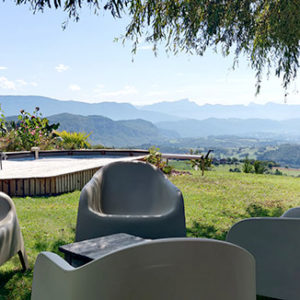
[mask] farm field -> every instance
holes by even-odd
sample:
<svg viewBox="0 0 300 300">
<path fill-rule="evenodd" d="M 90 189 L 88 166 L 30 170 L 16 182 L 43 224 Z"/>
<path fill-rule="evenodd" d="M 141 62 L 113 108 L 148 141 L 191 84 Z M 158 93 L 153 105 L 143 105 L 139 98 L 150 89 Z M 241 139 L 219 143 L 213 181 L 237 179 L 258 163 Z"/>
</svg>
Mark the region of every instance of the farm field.
<svg viewBox="0 0 300 300">
<path fill-rule="evenodd" d="M 285 176 L 247 174 L 243 173 L 232 173 L 225 170 L 211 171 L 206 171 L 204 176 L 201 176 L 201 172 L 189 170 L 192 175 L 171 176 L 170 180 L 182 191 L 185 201 L 185 211 L 188 236 L 224 239 L 229 228 L 235 223 L 241 219 L 258 216 L 279 216 L 288 208 L 300 205 L 300 178 Z M 14 198 L 28 256 L 31 269 L 24 273 L 21 272 L 21 267 L 17 255 L 0 267 L 0 299 L 30 299 L 31 288 L 34 262 L 39 252 L 44 251 L 52 251 L 60 254 L 57 247 L 74 241 L 77 210 L 80 191 L 53 197 L 29 198 Z"/>
</svg>

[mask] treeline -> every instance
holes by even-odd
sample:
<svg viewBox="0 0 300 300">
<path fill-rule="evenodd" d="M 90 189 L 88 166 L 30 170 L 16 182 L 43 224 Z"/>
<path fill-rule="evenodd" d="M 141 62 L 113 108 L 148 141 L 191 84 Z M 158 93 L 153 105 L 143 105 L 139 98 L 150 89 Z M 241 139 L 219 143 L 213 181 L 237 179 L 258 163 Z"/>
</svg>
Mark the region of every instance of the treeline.
<svg viewBox="0 0 300 300">
<path fill-rule="evenodd" d="M 262 160 L 268 160 L 275 161 L 280 164 L 280 165 L 285 167 L 286 166 L 290 167 L 299 168 L 300 166 L 300 145 L 292 144 L 282 144 L 275 149 L 273 150 L 267 151 L 257 156 L 257 159 Z"/>
</svg>

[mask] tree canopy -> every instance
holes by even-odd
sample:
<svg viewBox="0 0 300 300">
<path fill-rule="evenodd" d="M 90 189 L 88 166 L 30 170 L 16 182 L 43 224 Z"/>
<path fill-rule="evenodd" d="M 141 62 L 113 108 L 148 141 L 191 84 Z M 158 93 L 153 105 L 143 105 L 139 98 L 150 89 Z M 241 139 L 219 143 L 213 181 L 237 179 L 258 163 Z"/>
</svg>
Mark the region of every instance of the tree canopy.
<svg viewBox="0 0 300 300">
<path fill-rule="evenodd" d="M 16 0 L 16 4 L 23 4 L 30 3 L 35 11 L 42 10 L 46 8 L 60 8 L 65 10 L 69 18 L 79 20 L 81 7 L 87 4 L 97 13 L 102 9 L 110 11 L 113 17 L 119 18 L 125 15 L 129 15 L 130 21 L 125 32 L 124 39 L 133 40 L 133 52 L 135 53 L 139 43 L 144 40 L 153 45 L 153 50 L 156 51 L 157 45 L 163 43 L 167 51 L 175 53 L 183 51 L 199 55 L 203 55 L 207 49 L 212 47 L 221 52 L 224 56 L 235 53 L 234 66 L 241 55 L 246 55 L 252 68 L 256 71 L 257 93 L 259 92 L 262 78 L 265 71 L 269 74 L 271 70 L 275 70 L 275 75 L 281 78 L 285 92 L 292 80 L 296 78 L 299 67 L 300 39 L 300 0 L 294 0 L 110 0 L 106 3 L 99 0 L 65 0 L 62 4 L 61 0 Z"/>
</svg>

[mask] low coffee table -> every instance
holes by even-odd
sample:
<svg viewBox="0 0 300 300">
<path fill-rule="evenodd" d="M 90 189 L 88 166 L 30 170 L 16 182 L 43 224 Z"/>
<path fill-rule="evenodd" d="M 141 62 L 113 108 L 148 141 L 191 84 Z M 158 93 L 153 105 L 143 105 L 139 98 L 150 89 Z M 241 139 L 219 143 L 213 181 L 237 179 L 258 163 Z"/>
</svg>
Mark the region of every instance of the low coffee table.
<svg viewBox="0 0 300 300">
<path fill-rule="evenodd" d="M 151 241 L 139 237 L 123 233 L 120 233 L 111 235 L 97 238 L 69 244 L 65 245 L 59 247 L 59 250 L 64 253 L 66 261 L 74 267 L 78 267 L 87 263 L 95 259 L 97 259 L 109 253 L 127 246 L 141 243 L 147 241 Z"/>
</svg>

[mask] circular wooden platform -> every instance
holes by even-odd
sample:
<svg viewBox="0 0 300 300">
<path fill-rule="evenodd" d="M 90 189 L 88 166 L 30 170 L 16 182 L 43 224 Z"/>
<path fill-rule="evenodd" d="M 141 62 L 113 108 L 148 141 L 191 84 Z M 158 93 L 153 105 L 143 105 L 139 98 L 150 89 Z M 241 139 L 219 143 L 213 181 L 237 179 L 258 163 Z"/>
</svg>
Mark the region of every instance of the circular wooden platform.
<svg viewBox="0 0 300 300">
<path fill-rule="evenodd" d="M 31 158 L 9 159 L 2 162 L 2 169 L 0 172 L 0 190 L 11 196 L 33 196 L 52 195 L 59 194 L 81 189 L 102 166 L 111 162 L 119 160 L 131 160 L 142 159 L 144 156 L 110 156 L 103 155 L 98 157 L 86 156 L 81 155 L 79 156 L 62 156 L 42 158 L 35 160 Z"/>
</svg>

